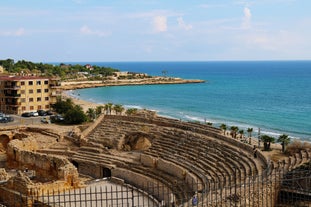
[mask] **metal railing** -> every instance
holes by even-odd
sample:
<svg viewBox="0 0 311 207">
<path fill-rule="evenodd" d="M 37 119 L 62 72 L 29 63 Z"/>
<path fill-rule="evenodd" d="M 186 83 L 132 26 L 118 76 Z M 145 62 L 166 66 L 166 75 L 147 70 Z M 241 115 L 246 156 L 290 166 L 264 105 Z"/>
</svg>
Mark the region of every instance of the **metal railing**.
<svg viewBox="0 0 311 207">
<path fill-rule="evenodd" d="M 241 180 L 236 179 L 229 182 L 214 182 L 207 180 L 206 183 L 178 183 L 174 186 L 165 186 L 161 184 L 153 184 L 147 183 L 143 188 L 138 189 L 128 184 L 118 185 L 106 180 L 97 180 L 90 184 L 85 188 L 74 189 L 67 191 L 60 191 L 62 190 L 40 192 L 35 190 L 29 191 L 27 196 L 17 192 L 13 193 L 12 191 L 5 197 L 0 194 L 0 204 L 7 206 L 60 206 L 70 206 L 85 207 L 89 206 L 112 207 L 152 207 L 161 206 L 172 207 L 181 206 L 185 207 L 194 205 L 199 207 L 218 206 L 256 206 L 260 207 L 279 206 L 311 206 L 311 174 L 309 169 L 304 171 L 305 176 L 301 176 L 302 171 L 289 173 L 282 170 L 274 170 L 272 173 L 248 177 Z M 195 189 L 199 185 L 206 186 L 195 192 L 190 189 Z M 182 188 L 183 185 L 188 187 Z"/>
</svg>

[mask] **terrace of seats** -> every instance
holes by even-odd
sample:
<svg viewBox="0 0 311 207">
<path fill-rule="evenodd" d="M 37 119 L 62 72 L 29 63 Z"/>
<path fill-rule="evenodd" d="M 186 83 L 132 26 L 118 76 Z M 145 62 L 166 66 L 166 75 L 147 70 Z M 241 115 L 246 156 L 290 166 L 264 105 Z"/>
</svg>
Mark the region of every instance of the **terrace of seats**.
<svg viewBox="0 0 311 207">
<path fill-rule="evenodd" d="M 90 163 L 105 166 L 111 169 L 118 168 L 131 171 L 151 178 L 174 189 L 178 198 L 186 197 L 189 198 L 194 191 L 203 190 L 207 188 L 209 182 L 215 182 L 223 186 L 242 181 L 260 173 L 267 167 L 267 163 L 263 156 L 254 159 L 252 149 L 252 147 L 233 139 L 222 136 L 220 130 L 204 124 L 191 123 L 159 117 L 150 118 L 127 116 L 114 116 L 106 115 L 104 119 L 86 136 L 87 142 L 82 146 L 71 156 L 71 160 L 80 163 Z M 137 133 L 144 134 L 146 139 L 152 144 L 148 149 L 141 149 L 129 150 L 123 146 L 128 142 L 128 136 Z M 188 183 L 187 187 L 183 186 L 176 187 L 176 183 L 184 183 Z M 178 170 L 172 170 L 163 163 L 168 163 Z M 193 183 L 203 183 L 199 186 L 193 187 Z M 153 160 L 151 164 L 143 160 Z"/>
</svg>

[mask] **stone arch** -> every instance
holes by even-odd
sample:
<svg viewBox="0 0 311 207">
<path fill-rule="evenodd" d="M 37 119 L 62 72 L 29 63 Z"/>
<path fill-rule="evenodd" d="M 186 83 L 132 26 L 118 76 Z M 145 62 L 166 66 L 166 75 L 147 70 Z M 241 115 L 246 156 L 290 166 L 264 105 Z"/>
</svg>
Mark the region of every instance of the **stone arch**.
<svg viewBox="0 0 311 207">
<path fill-rule="evenodd" d="M 73 160 L 71 162 L 77 169 L 78 171 L 79 169 L 79 163 L 77 161 Z"/>
<path fill-rule="evenodd" d="M 10 137 L 8 136 L 9 135 L 4 134 L 0 135 L 0 151 L 5 151 L 7 148 L 7 146 L 10 141 Z"/>
<path fill-rule="evenodd" d="M 103 167 L 102 170 L 102 177 L 105 178 L 111 178 L 111 169 L 107 168 L 108 167 Z"/>
</svg>

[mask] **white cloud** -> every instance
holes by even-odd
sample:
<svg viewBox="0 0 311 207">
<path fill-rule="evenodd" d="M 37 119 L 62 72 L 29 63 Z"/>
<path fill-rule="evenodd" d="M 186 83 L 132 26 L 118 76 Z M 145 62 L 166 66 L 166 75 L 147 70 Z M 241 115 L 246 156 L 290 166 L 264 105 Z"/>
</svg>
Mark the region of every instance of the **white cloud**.
<svg viewBox="0 0 311 207">
<path fill-rule="evenodd" d="M 24 28 L 20 28 L 14 31 L 0 31 L 0 36 L 21 36 L 25 35 L 25 30 Z"/>
<path fill-rule="evenodd" d="M 244 14 L 244 18 L 242 24 L 242 28 L 245 29 L 249 29 L 251 26 L 251 19 L 252 15 L 250 9 L 248 7 L 244 7 L 244 12 L 243 10 Z"/>
<path fill-rule="evenodd" d="M 181 17 L 177 18 L 178 26 L 183 29 L 186 30 L 191 30 L 192 29 L 192 25 L 190 24 L 186 24 L 183 19 L 184 18 Z"/>
<path fill-rule="evenodd" d="M 86 25 L 82 26 L 80 29 L 80 33 L 84 35 L 93 35 L 101 37 L 108 36 L 109 34 L 109 33 L 96 30 L 93 30 L 91 29 Z"/>
<path fill-rule="evenodd" d="M 167 17 L 165 16 L 155 16 L 153 19 L 153 28 L 155 32 L 166 32 L 168 28 L 167 23 Z"/>
</svg>

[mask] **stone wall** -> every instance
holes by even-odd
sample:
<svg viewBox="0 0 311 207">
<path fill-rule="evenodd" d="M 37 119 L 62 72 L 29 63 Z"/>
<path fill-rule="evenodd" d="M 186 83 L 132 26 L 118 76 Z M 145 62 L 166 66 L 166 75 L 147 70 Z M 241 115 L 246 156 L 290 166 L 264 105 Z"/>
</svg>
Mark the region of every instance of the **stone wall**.
<svg viewBox="0 0 311 207">
<path fill-rule="evenodd" d="M 55 156 L 37 153 L 33 150 L 36 148 L 35 140 L 27 139 L 21 140 L 12 140 L 8 145 L 7 155 L 8 157 L 8 165 L 14 167 L 21 169 L 32 169 L 36 171 L 36 175 L 40 177 L 52 179 L 61 180 L 68 184 L 72 186 L 79 186 L 78 174 L 77 170 L 66 158 L 59 156 Z"/>
<path fill-rule="evenodd" d="M 166 200 L 165 199 L 169 198 L 166 196 L 171 192 L 167 186 L 163 183 L 159 183 L 159 181 L 144 175 L 136 173 L 126 169 L 120 168 L 115 168 L 117 169 L 112 169 L 112 175 L 119 178 L 123 179 L 125 182 L 135 186 L 138 188 L 143 190 L 151 194 L 159 200 L 163 200 L 167 203 L 170 203 L 170 200 Z M 149 187 L 150 192 L 148 192 L 147 186 L 148 187 Z M 148 183 L 148 186 L 145 184 Z"/>
<path fill-rule="evenodd" d="M 87 162 L 89 163 L 79 162 L 79 173 L 93 177 L 98 179 L 101 178 L 102 178 L 102 167 L 100 165 L 93 163 Z"/>
</svg>

